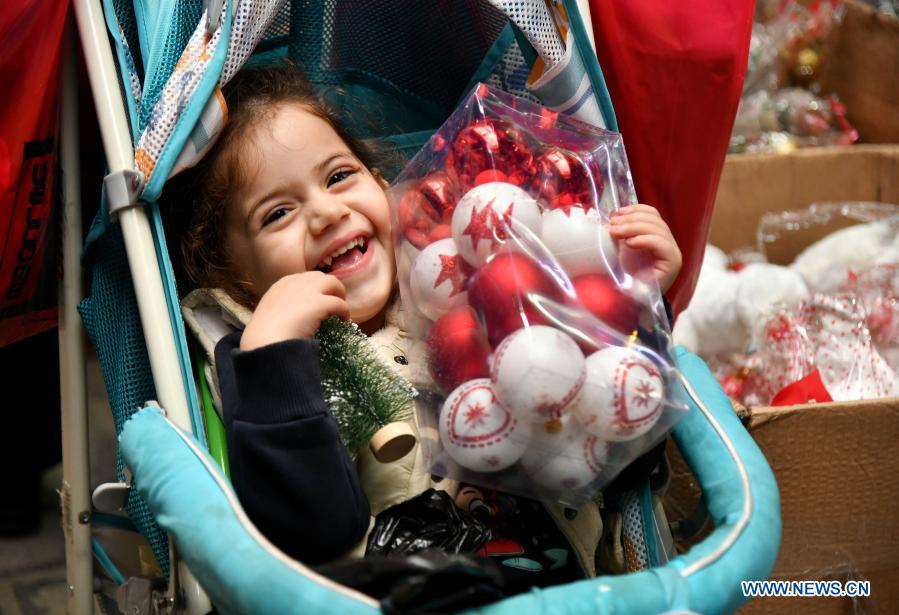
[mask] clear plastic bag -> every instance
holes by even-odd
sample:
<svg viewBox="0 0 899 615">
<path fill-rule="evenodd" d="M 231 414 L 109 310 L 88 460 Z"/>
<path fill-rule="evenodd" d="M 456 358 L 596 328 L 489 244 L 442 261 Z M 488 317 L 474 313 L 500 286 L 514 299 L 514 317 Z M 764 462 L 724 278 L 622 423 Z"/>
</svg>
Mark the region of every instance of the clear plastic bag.
<svg viewBox="0 0 899 615">
<path fill-rule="evenodd" d="M 899 205 L 878 202 L 839 202 L 814 204 L 803 210 L 768 213 L 760 221 L 757 232 L 757 248 L 771 260 L 783 262 L 798 246 L 807 245 L 789 267 L 805 280 L 811 295 L 804 301 L 776 304 L 766 317 L 757 319 L 751 346 L 756 351 L 746 362 L 753 372 L 747 383 L 746 403 L 778 404 L 787 387 L 799 388 L 801 394 L 822 401 L 821 389 L 827 390 L 827 397 L 837 401 L 891 397 L 899 395 L 899 379 L 896 372 L 897 355 L 895 351 L 899 338 Z"/>
<path fill-rule="evenodd" d="M 591 126 L 479 84 L 397 178 L 389 193 L 394 213 L 395 243 L 406 330 L 428 359 L 414 384 L 418 387 L 417 409 L 423 447 L 433 473 L 502 491 L 578 504 L 593 497 L 629 463 L 662 439 L 686 406 L 680 396 L 662 297 L 644 254 L 617 246 L 608 233 L 609 216 L 621 206 L 636 201 L 620 135 Z"/>
</svg>

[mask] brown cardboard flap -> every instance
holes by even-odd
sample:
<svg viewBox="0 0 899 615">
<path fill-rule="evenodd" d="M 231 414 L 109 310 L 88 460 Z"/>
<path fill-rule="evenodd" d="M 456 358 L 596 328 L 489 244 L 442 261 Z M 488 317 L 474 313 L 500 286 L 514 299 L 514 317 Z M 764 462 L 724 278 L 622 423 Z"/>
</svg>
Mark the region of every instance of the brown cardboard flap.
<svg viewBox="0 0 899 615">
<path fill-rule="evenodd" d="M 753 408 L 749 429 L 774 470 L 781 493 L 784 534 L 781 551 L 775 569 L 776 573 L 795 575 L 851 566 L 861 571 L 899 568 L 899 407 L 899 399 L 889 399 L 778 408 Z"/>
<path fill-rule="evenodd" d="M 809 148 L 786 154 L 728 155 L 722 174 L 710 227 L 709 242 L 727 252 L 747 246 L 756 246 L 756 233 L 759 221 L 765 213 L 804 209 L 814 203 L 850 201 L 872 201 L 899 203 L 899 145 L 861 145 L 846 147 Z M 779 264 L 789 264 L 802 249 L 839 227 L 838 223 L 796 235 L 790 243 L 782 242 L 769 247 L 769 259 Z"/>
</svg>

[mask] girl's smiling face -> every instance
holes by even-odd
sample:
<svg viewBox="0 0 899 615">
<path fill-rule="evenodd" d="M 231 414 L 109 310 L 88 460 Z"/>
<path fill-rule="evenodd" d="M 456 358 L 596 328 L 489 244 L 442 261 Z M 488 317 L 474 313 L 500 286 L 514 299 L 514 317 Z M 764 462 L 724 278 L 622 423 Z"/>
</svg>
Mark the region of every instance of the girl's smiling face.
<svg viewBox="0 0 899 615">
<path fill-rule="evenodd" d="M 247 148 L 239 154 L 248 173 L 225 213 L 225 243 L 237 276 L 249 283 L 254 294 L 260 298 L 273 283 L 286 275 L 318 270 L 334 275 L 344 284 L 351 317 L 354 322 L 364 323 L 378 315 L 387 303 L 393 291 L 395 273 L 388 202 L 383 187 L 328 123 L 298 104 L 282 104 L 268 118 L 251 128 Z"/>
</svg>

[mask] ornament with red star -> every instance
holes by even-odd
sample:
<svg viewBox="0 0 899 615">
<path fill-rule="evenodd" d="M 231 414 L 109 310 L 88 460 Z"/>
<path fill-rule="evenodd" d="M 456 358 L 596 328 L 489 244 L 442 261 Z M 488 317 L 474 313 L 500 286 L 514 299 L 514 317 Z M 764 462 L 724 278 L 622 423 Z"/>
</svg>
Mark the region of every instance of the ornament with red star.
<svg viewBox="0 0 899 615">
<path fill-rule="evenodd" d="M 503 249 L 516 249 L 516 241 L 509 236 L 517 235 L 527 242 L 539 239 L 542 223 L 541 210 L 534 198 L 525 191 L 507 182 L 488 182 L 473 188 L 460 199 L 454 210 L 451 227 L 453 239 L 466 262 L 475 267 L 482 265 L 494 254 Z"/>
<path fill-rule="evenodd" d="M 410 273 L 410 290 L 413 302 L 420 312 L 432 320 L 436 320 L 454 308 L 467 303 L 466 281 L 471 270 L 460 256 L 453 240 L 448 238 L 435 242 L 425 247 L 417 257 Z"/>
<path fill-rule="evenodd" d="M 527 448 L 530 437 L 530 425 L 519 420 L 500 404 L 488 379 L 476 379 L 465 382 L 450 393 L 440 411 L 438 432 L 445 453 L 462 467 L 479 472 L 497 472 L 509 467 L 519 459 Z"/>
<path fill-rule="evenodd" d="M 586 358 L 586 381 L 577 400 L 572 405 L 571 414 L 590 433 L 606 441 L 626 441 L 635 439 L 651 430 L 661 416 L 664 405 L 664 384 L 660 372 L 651 361 L 632 348 L 622 347 L 608 347 L 592 354 Z"/>
</svg>

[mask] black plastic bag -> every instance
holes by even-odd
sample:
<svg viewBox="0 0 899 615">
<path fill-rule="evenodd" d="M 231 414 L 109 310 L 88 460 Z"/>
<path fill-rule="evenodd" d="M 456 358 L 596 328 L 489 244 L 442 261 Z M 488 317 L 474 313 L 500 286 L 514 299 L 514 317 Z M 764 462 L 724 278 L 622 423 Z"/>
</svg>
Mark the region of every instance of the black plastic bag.
<svg viewBox="0 0 899 615">
<path fill-rule="evenodd" d="M 507 596 L 501 574 L 494 563 L 485 558 L 443 553 L 436 549 L 425 549 L 413 555 L 371 556 L 363 559 L 347 560 L 319 567 L 318 572 L 341 584 L 358 590 L 380 601 L 383 612 L 388 615 L 434 615 L 451 613 L 492 603 Z"/>
<path fill-rule="evenodd" d="M 457 507 L 452 498 L 444 491 L 429 489 L 418 496 L 382 511 L 376 518 L 374 527 L 369 536 L 366 555 L 410 555 L 429 548 L 434 548 L 448 554 L 477 552 L 490 538 L 490 530 L 482 523 Z"/>
</svg>

